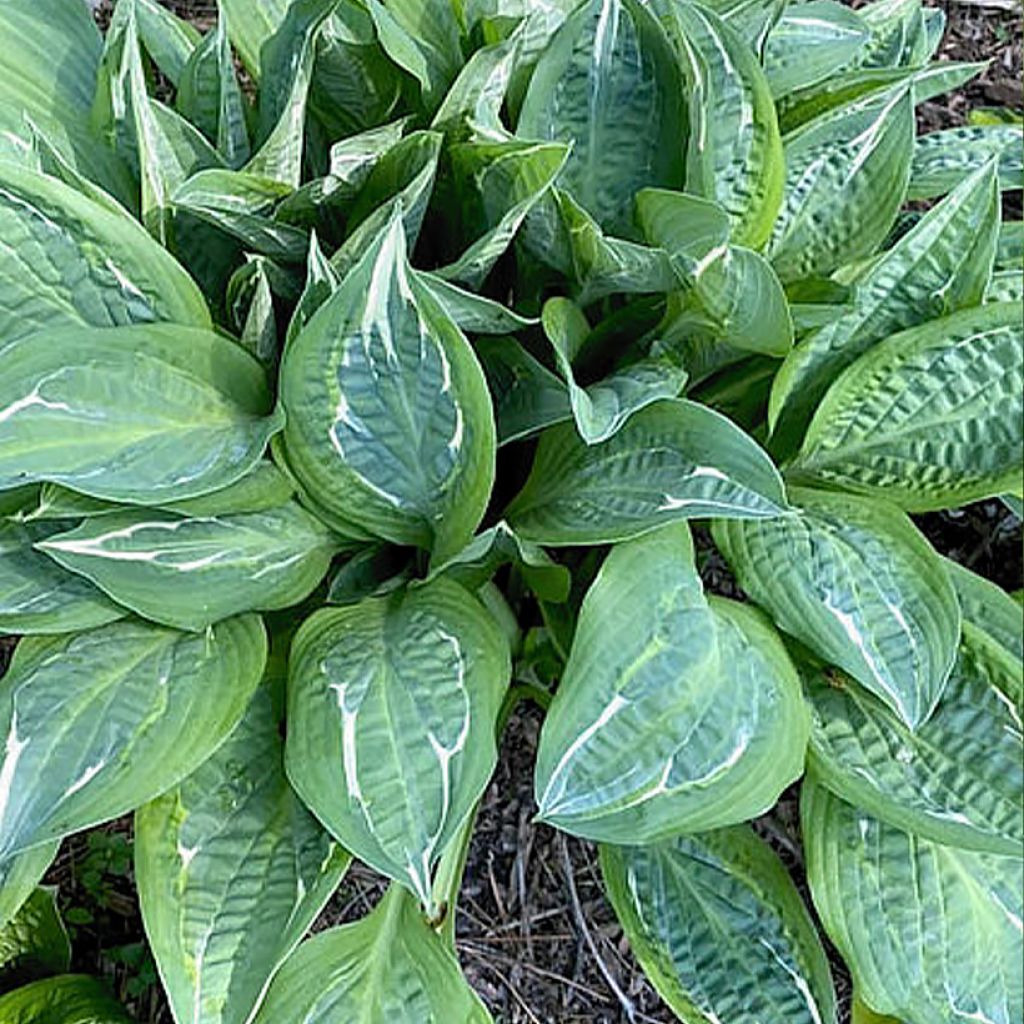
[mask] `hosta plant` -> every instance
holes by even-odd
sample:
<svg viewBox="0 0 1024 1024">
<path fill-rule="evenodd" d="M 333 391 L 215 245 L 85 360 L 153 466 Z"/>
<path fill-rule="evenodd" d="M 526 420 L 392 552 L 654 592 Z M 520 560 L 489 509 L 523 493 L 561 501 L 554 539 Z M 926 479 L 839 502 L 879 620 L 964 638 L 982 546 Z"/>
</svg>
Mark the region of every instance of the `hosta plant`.
<svg viewBox="0 0 1024 1024">
<path fill-rule="evenodd" d="M 1002 218 L 1000 194 L 1022 186 L 1022 128 L 1012 113 L 917 137 L 914 107 L 967 81 L 981 66 L 934 61 L 944 15 L 916 0 L 875 0 L 855 11 L 832 0 L 292 0 L 225 0 L 205 35 L 152 0 L 119 0 L 103 37 L 81 0 L 4 0 L 0 60 L 0 631 L 22 636 L 0 688 L 0 959 L 42 963 L 41 978 L 0 995 L 0 1021 L 125 1021 L 99 982 L 67 973 L 67 945 L 42 879 L 63 837 L 134 811 L 135 875 L 146 935 L 177 1024 L 458 1024 L 492 1019 L 459 971 L 453 935 L 465 855 L 505 721 L 524 698 L 546 709 L 534 774 L 538 820 L 598 844 L 606 891 L 637 958 L 676 1017 L 691 1024 L 831 1024 L 838 1012 L 822 928 L 852 972 L 859 1020 L 1020 1024 L 1022 867 L 1021 610 L 1009 594 L 935 552 L 910 515 L 1022 492 L 1022 223 Z M 392 881 L 386 896 L 365 919 L 306 937 L 354 856 Z M 800 779 L 805 887 L 750 826 Z M 698 570 L 715 545 L 743 592 L 709 593 Z"/>
</svg>

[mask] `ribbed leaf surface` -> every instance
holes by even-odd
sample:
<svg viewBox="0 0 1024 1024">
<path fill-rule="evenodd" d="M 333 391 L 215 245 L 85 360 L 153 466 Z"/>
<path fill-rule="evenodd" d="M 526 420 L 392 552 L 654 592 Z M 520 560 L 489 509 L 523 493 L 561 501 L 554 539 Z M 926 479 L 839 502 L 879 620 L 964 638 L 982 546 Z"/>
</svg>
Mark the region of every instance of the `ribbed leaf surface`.
<svg viewBox="0 0 1024 1024">
<path fill-rule="evenodd" d="M 494 726 L 509 674 L 508 642 L 481 603 L 456 583 L 441 578 L 425 586 L 349 606 L 321 610 L 306 621 L 293 642 L 289 673 L 287 767 L 290 780 L 306 802 L 342 844 L 356 856 L 414 891 L 425 904 L 429 900 L 432 866 L 482 792 L 496 761 Z"/>
<path fill-rule="evenodd" d="M 686 524 L 671 524 L 613 549 L 584 600 L 569 660 L 542 731 L 535 776 L 536 797 L 542 818 L 574 834 L 607 842 L 638 843 L 739 822 L 763 812 L 802 771 L 808 721 L 795 672 L 777 636 L 758 614 L 737 603 L 705 598 L 693 561 L 693 549 Z"/>
<path fill-rule="evenodd" d="M 3 352 L 4 374 L 0 382 L 0 490 L 33 480 L 60 483 L 95 497 L 138 504 L 156 505 L 209 493 L 237 481 L 257 463 L 270 436 L 281 427 L 282 414 L 270 411 L 270 399 L 262 366 L 232 341 L 212 332 L 158 323 L 105 330 L 73 327 L 31 335 L 10 344 Z"/>
<path fill-rule="evenodd" d="M 544 544 L 585 544 L 613 542 L 634 537 L 667 522 L 708 516 L 754 518 L 777 516 L 787 504 L 779 472 L 758 445 L 723 416 L 695 403 L 678 400 L 659 401 L 634 414 L 611 439 L 601 444 L 586 446 L 571 424 L 552 428 L 542 437 L 528 482 L 507 510 L 509 521 L 522 536 Z"/>
<path fill-rule="evenodd" d="M 912 730 L 926 721 L 941 696 L 954 661 L 960 630 L 960 610 L 943 562 L 902 512 L 880 502 L 795 488 L 789 493 L 799 512 L 760 522 L 722 522 L 715 524 L 715 537 L 744 590 L 770 613 L 780 627 L 801 640 L 826 661 L 842 667 L 891 708 Z"/>
<path fill-rule="evenodd" d="M 633 952 L 668 1005 L 685 1024 L 762 1024 L 769 1021 L 791 1024 L 832 1024 L 835 1018 L 834 997 L 827 959 L 808 913 L 788 873 L 771 849 L 743 825 L 647 846 L 601 847 L 601 868 L 607 891 Z"/>
<path fill-rule="evenodd" d="M 1021 933 L 1022 876 L 1020 859 L 973 852 L 937 844 L 882 823 L 816 785 L 805 782 L 802 805 L 802 824 L 810 885 L 824 927 L 850 966 L 860 997 L 875 1010 L 911 1024 L 1014 1024 L 1019 1021 L 1024 989 L 1024 951 Z"/>
<path fill-rule="evenodd" d="M 257 616 L 242 616 L 219 624 L 203 635 L 189 634 L 130 620 L 67 636 L 23 639 L 8 671 L 0 683 L 0 729 L 6 738 L 0 770 L 0 858 L 120 815 L 159 794 L 193 770 L 215 750 L 237 724 L 262 673 L 267 648 L 263 628 Z"/>
<path fill-rule="evenodd" d="M 831 387 L 814 417 L 793 473 L 860 493 L 885 497 L 911 512 L 952 507 L 987 496 L 1020 489 L 1024 446 L 1024 328 L 1018 303 L 984 305 L 924 324 L 886 339 L 848 368 Z"/>
<path fill-rule="evenodd" d="M 1024 842 L 1024 756 L 1018 708 L 1021 700 L 1020 663 L 993 646 L 971 626 L 967 624 L 954 671 L 934 715 L 913 734 L 887 708 L 855 684 L 809 668 L 803 675 L 812 707 L 811 754 L 819 780 L 838 795 L 890 823 L 941 843 L 1017 856 Z"/>
</svg>

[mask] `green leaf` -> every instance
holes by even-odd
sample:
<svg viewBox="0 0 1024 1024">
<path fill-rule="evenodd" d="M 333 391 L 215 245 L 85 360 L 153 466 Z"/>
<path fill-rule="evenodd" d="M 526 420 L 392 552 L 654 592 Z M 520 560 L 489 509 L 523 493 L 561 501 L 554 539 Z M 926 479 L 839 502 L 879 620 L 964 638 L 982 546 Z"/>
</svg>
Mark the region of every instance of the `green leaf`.
<svg viewBox="0 0 1024 1024">
<path fill-rule="evenodd" d="M 441 277 L 436 272 L 414 272 L 419 281 L 425 285 L 459 328 L 468 333 L 499 335 L 521 331 L 537 323 L 536 319 L 522 316 L 493 300 L 466 290 Z"/>
<path fill-rule="evenodd" d="M 415 904 L 399 886 L 392 886 L 372 913 L 356 923 L 327 930 L 307 940 L 292 955 L 275 978 L 254 1024 L 332 1024 L 341 1020 L 375 1024 L 491 1024 L 491 1016 L 466 983 L 455 958 L 421 916 Z"/>
<path fill-rule="evenodd" d="M 855 993 L 851 1009 L 851 1024 L 901 1024 L 896 1018 L 877 1014 L 861 1000 Z"/>
<path fill-rule="evenodd" d="M 1021 269 L 1024 262 L 1024 221 L 1005 221 L 1000 225 L 995 264 L 995 270 Z"/>
<path fill-rule="evenodd" d="M 247 109 L 235 72 L 228 36 L 226 15 L 222 10 L 217 24 L 195 49 L 184 66 L 176 97 L 176 108 L 212 142 L 230 168 L 239 168 L 249 159 L 251 149 L 246 119 Z"/>
<path fill-rule="evenodd" d="M 186 634 L 137 621 L 119 622 L 78 634 L 22 640 L 0 685 L 0 730 L 7 739 L 0 774 L 0 858 L 119 816 L 169 788 L 203 762 L 236 726 L 261 675 L 266 654 L 265 634 L 257 616 L 242 616 L 218 624 L 202 635 Z"/>
<path fill-rule="evenodd" d="M 282 262 L 304 262 L 310 243 L 306 230 L 272 219 L 273 208 L 291 190 L 280 182 L 246 173 L 220 169 L 208 169 L 193 175 L 174 190 L 170 200 L 176 208 L 184 210 L 237 238 L 245 247 L 247 252 L 258 253 Z"/>
<path fill-rule="evenodd" d="M 107 329 L 68 328 L 38 333 L 11 343 L 3 352 L 6 374 L 0 382 L 0 436 L 7 442 L 0 458 L 0 489 L 26 482 L 48 480 L 108 500 L 157 505 L 207 494 L 232 484 L 256 465 L 270 436 L 281 428 L 282 413 L 268 411 L 269 398 L 262 366 L 232 341 L 212 332 L 159 323 Z"/>
<path fill-rule="evenodd" d="M 487 582 L 502 565 L 510 563 L 520 571 L 526 583 L 538 598 L 546 601 L 561 602 L 567 599 L 571 584 L 571 574 L 567 568 L 552 560 L 542 548 L 520 538 L 503 520 L 493 527 L 476 536 L 463 550 L 445 562 L 431 566 L 426 583 L 442 575 L 457 581 L 470 591 L 476 591 Z"/>
<path fill-rule="evenodd" d="M 835 1001 L 827 959 L 807 910 L 781 861 L 748 827 L 738 826 L 694 836 L 684 836 L 656 846 L 601 847 L 601 868 L 606 890 L 634 953 L 661 996 L 682 1021 L 692 1024 L 720 1021 L 738 1024 L 784 1021 L 788 1024 L 831 1024 L 835 1018 Z"/>
<path fill-rule="evenodd" d="M 484 369 L 494 405 L 498 446 L 525 438 L 555 424 L 572 418 L 571 404 L 564 383 L 512 338 L 481 338 L 476 341 L 475 348 Z"/>
<path fill-rule="evenodd" d="M 882 823 L 836 798 L 819 785 L 805 783 L 801 811 L 810 888 L 826 931 L 849 965 L 860 997 L 879 1013 L 895 1016 L 909 1024 L 1014 1020 L 1024 995 L 1020 966 L 1024 960 L 1018 914 L 1023 899 L 1020 857 L 1003 857 L 943 846 Z"/>
<path fill-rule="evenodd" d="M 904 514 L 883 502 L 791 487 L 789 493 L 796 512 L 770 520 L 715 523 L 714 537 L 746 593 L 770 613 L 780 627 L 803 642 L 826 661 L 841 667 L 891 708 L 913 731 L 928 719 L 942 694 L 954 662 L 961 623 L 958 601 L 942 560 Z"/>
<path fill-rule="evenodd" d="M 259 83 L 261 76 L 261 55 L 264 44 L 273 36 L 283 21 L 291 0 L 218 0 L 218 6 L 227 20 L 230 40 L 251 76 Z"/>
<path fill-rule="evenodd" d="M 59 974 L 68 970 L 71 960 L 71 948 L 69 938 L 56 907 L 56 889 L 36 888 L 11 919 L 0 928 L 0 979 L 5 973 L 23 976 L 26 971 L 32 976 Z"/>
<path fill-rule="evenodd" d="M 269 460 L 262 459 L 240 479 L 224 488 L 199 497 L 168 503 L 165 510 L 191 516 L 212 516 L 264 511 L 285 504 L 294 493 L 294 488 L 288 478 Z M 122 505 L 90 497 L 53 484 L 42 484 L 37 504 L 29 513 L 19 517 L 23 521 L 90 518 L 125 511 Z"/>
<path fill-rule="evenodd" d="M 629 539 L 670 521 L 706 517 L 770 518 L 781 514 L 786 506 L 785 491 L 775 466 L 755 443 L 723 416 L 693 402 L 666 399 L 637 412 L 609 441 L 590 447 L 575 435 L 574 425 L 554 427 L 542 437 L 528 481 L 508 509 L 507 519 L 522 537 L 541 543 L 568 545 L 606 543 Z"/>
<path fill-rule="evenodd" d="M 684 279 L 697 278 L 704 266 L 718 257 L 727 247 L 730 235 L 730 217 L 718 203 L 690 194 L 661 189 L 645 188 L 636 195 L 636 218 L 644 237 L 650 245 L 662 248 L 669 254 L 679 276 Z"/>
<path fill-rule="evenodd" d="M 0 233 L 6 244 L 0 256 L 0 346 L 35 331 L 73 325 L 113 326 L 127 323 L 163 320 L 202 327 L 210 324 L 209 314 L 199 290 L 181 267 L 127 212 L 101 206 L 56 179 L 0 161 Z M 17 254 L 32 253 L 28 261 Z"/>
<path fill-rule="evenodd" d="M 944 559 L 946 570 L 955 589 L 962 610 L 964 622 L 986 634 L 990 639 L 1019 661 L 1024 661 L 1024 635 L 1021 628 L 1022 622 L 1020 607 L 1002 588 L 951 560 Z"/>
<path fill-rule="evenodd" d="M 31 895 L 51 865 L 57 855 L 59 843 L 55 841 L 41 844 L 23 852 L 0 860 L 0 929 L 7 924 Z"/>
<path fill-rule="evenodd" d="M 310 808 L 351 853 L 430 902 L 431 869 L 482 794 L 496 761 L 494 725 L 510 673 L 508 643 L 486 609 L 458 584 L 440 578 L 425 586 L 345 607 L 320 610 L 305 622 L 293 641 L 289 675 L 287 767 L 290 780 Z"/>
<path fill-rule="evenodd" d="M 786 358 L 773 385 L 768 412 L 774 446 L 795 450 L 817 404 L 837 375 L 878 342 L 897 331 L 979 303 L 989 280 L 999 223 L 1000 208 L 993 167 L 990 163 L 963 181 L 948 197 L 929 211 L 913 228 L 855 279 L 854 307 L 808 338 Z"/>
<path fill-rule="evenodd" d="M 272 510 L 233 515 L 182 517 L 171 513 L 139 510 L 88 519 L 69 532 L 48 536 L 34 546 L 59 565 L 88 579 L 122 605 L 155 622 L 185 630 L 200 631 L 215 622 L 244 611 L 282 609 L 303 601 L 323 578 L 337 547 L 328 530 L 293 500 Z"/>
<path fill-rule="evenodd" d="M 301 182 L 307 103 L 313 74 L 316 41 L 325 20 L 337 0 L 297 0 L 289 5 L 282 21 L 261 52 L 260 59 L 264 76 L 260 96 L 259 120 L 260 124 L 256 150 L 243 169 L 250 174 L 275 180 L 296 189 Z"/>
<path fill-rule="evenodd" d="M 854 61 L 867 43 L 870 33 L 862 18 L 855 12 L 834 0 L 810 0 L 806 3 L 788 7 L 768 34 L 763 60 L 766 75 L 773 97 L 777 99 L 830 78 L 840 68 Z"/>
<path fill-rule="evenodd" d="M 682 390 L 687 378 L 685 370 L 666 359 L 651 358 L 627 365 L 603 380 L 584 388 L 577 384 L 571 362 L 590 329 L 582 311 L 569 300 L 555 297 L 545 304 L 542 317 L 545 333 L 552 347 L 557 365 L 568 390 L 573 417 L 580 436 L 587 445 L 598 444 L 609 439 L 624 425 L 632 414 L 658 400 L 676 398 Z M 574 341 L 571 337 L 574 329 L 581 331 L 581 337 Z"/>
<path fill-rule="evenodd" d="M 281 706 L 277 689 L 284 674 L 258 688 L 242 720 L 227 742 L 204 764 L 167 793 L 138 809 L 135 818 L 135 870 L 145 931 L 176 1019 L 210 1024 L 245 1024 L 251 1017 L 275 971 L 297 945 L 345 873 L 351 858 L 333 843 L 290 788 L 284 773 Z"/>
<path fill-rule="evenodd" d="M 528 215 L 545 195 L 565 165 L 568 155 L 567 147 L 559 143 L 538 143 L 509 138 L 500 140 L 475 140 L 451 146 L 449 150 L 454 174 L 461 190 L 466 222 L 481 226 L 484 230 L 455 261 L 439 269 L 438 275 L 478 288 L 509 245 Z"/>
<path fill-rule="evenodd" d="M 0 520 L 0 629 L 21 634 L 72 632 L 111 622 L 126 615 L 127 611 L 111 601 L 90 583 L 54 564 L 33 547 L 36 543 L 71 525 L 66 522 L 26 523 Z"/>
<path fill-rule="evenodd" d="M 998 161 L 998 177 L 1000 190 L 1024 189 L 1024 130 L 1018 125 L 963 126 L 921 136 L 915 140 L 908 195 L 909 200 L 926 199 L 945 194 L 957 186 L 963 179 L 994 159 Z"/>
<path fill-rule="evenodd" d="M 1024 840 L 1024 813 L 1020 798 L 1024 782 L 1024 757 L 1017 706 L 1021 698 L 1020 664 L 967 623 L 957 660 L 944 694 L 933 716 L 913 734 L 876 700 L 851 681 L 830 679 L 828 671 L 807 670 L 803 677 L 812 708 L 811 758 L 818 780 L 841 797 L 882 820 L 936 842 L 1018 857 Z"/>
<path fill-rule="evenodd" d="M 16 989 L 0 997 L 0 1018 L 7 1024 L 81 1024 L 133 1024 L 127 1012 L 111 997 L 105 985 L 95 978 L 83 975 L 62 975 L 57 977 L 35 982 Z"/>
<path fill-rule="evenodd" d="M 633 197 L 642 187 L 679 187 L 682 183 L 686 120 L 679 69 L 666 34 L 649 10 L 632 0 L 587 0 L 566 19 L 542 54 L 531 79 L 518 120 L 517 134 L 525 138 L 570 143 L 572 148 L 559 178 L 560 186 L 608 232 L 628 237 L 633 235 Z"/>
<path fill-rule="evenodd" d="M 325 603 L 336 605 L 355 605 L 367 597 L 381 597 L 405 585 L 412 577 L 415 566 L 409 549 L 386 544 L 378 544 L 363 547 L 342 564 L 332 578 Z"/>
<path fill-rule="evenodd" d="M 809 722 L 796 673 L 778 637 L 760 614 L 738 603 L 704 597 L 687 525 L 678 522 L 613 548 L 583 601 L 569 659 L 542 730 L 535 775 L 535 792 L 541 818 L 561 829 L 602 842 L 647 844 L 684 832 L 702 831 L 746 820 L 763 813 L 802 772 Z"/>
<path fill-rule="evenodd" d="M 146 51 L 160 70 L 177 90 L 182 87 L 182 78 L 191 56 L 203 38 L 192 23 L 179 17 L 155 0 L 134 0 L 139 37 Z"/>
<path fill-rule="evenodd" d="M 785 177 L 782 142 L 769 84 L 749 43 L 719 17 L 699 4 L 675 3 L 669 28 L 687 67 L 690 91 L 690 126 L 686 168 L 686 191 L 717 201 L 728 212 L 732 225 L 733 242 L 759 250 L 769 238 L 782 200 Z M 652 134 L 657 141 L 675 136 Z"/>
<path fill-rule="evenodd" d="M 826 276 L 839 266 L 869 254 L 885 239 L 903 202 L 909 177 L 914 131 L 913 90 L 901 87 L 888 97 L 824 115 L 785 138 L 786 182 L 784 199 L 766 251 L 779 277 L 786 282 L 810 276 Z"/>
<path fill-rule="evenodd" d="M 810 479 L 858 493 L 887 498 L 910 512 L 946 508 L 1021 488 L 1022 414 L 1024 328 L 1018 303 L 978 306 L 897 334 L 876 345 L 840 375 L 817 410 L 793 469 L 794 478 Z"/>
<path fill-rule="evenodd" d="M 984 295 L 984 302 L 1013 302 L 1020 304 L 1024 299 L 1024 278 L 1020 269 L 994 273 L 990 279 Z"/>
<path fill-rule="evenodd" d="M 470 539 L 487 505 L 494 473 L 495 446 L 493 416 L 483 374 L 464 336 L 432 293 L 409 269 L 402 223 L 396 213 L 387 228 L 285 352 L 281 372 L 281 401 L 289 416 L 283 439 L 289 464 L 301 483 L 329 511 L 395 543 L 417 545 L 451 553 Z"/>
</svg>

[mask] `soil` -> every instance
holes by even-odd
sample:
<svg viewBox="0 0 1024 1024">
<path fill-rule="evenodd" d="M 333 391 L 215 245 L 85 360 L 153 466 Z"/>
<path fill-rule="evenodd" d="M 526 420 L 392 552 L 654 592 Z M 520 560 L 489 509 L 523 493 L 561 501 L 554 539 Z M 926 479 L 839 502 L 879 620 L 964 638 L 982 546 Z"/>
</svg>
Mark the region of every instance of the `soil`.
<svg viewBox="0 0 1024 1024">
<path fill-rule="evenodd" d="M 602 891 L 594 846 L 533 823 L 532 768 L 541 718 L 532 705 L 520 705 L 505 733 L 498 768 L 481 806 L 459 905 L 457 945 L 467 977 L 500 1024 L 628 1024 L 675 1020 L 638 968 Z M 131 822 L 126 818 L 66 840 L 47 880 L 60 886 L 62 908 L 71 922 L 75 951 L 73 969 L 105 976 L 141 1023 L 171 1024 L 146 948 L 130 875 Z M 1008 0 L 966 3 L 942 3 L 949 20 L 941 54 L 954 60 L 991 60 L 988 70 L 959 93 L 923 103 L 918 117 L 925 132 L 963 123 L 974 106 L 1022 106 L 1020 8 L 1007 9 Z M 939 550 L 1011 591 L 1022 586 L 1022 524 L 997 501 L 985 501 L 957 511 L 920 517 L 919 525 Z M 317 930 L 365 915 L 384 889 L 379 876 L 356 864 L 315 926 Z M 796 787 L 754 826 L 771 843 L 803 888 Z M 697 544 L 706 585 L 715 592 L 738 595 L 735 583 L 707 537 L 698 531 Z M 207 28 L 215 12 L 212 0 L 164 0 L 167 6 Z M 842 1024 L 849 1020 L 849 977 L 838 955 L 831 956 L 840 998 Z M 14 639 L 0 636 L 0 675 L 5 670 Z M 1019 195 L 1010 199 L 1019 214 Z"/>
</svg>

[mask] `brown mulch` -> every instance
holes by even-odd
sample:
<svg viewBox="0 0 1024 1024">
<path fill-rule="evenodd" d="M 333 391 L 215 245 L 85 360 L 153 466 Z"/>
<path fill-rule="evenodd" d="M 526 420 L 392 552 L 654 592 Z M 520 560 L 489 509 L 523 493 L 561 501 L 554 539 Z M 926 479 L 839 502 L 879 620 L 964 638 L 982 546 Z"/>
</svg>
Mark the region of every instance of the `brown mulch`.
<svg viewBox="0 0 1024 1024">
<path fill-rule="evenodd" d="M 522 705 L 510 722 L 502 744 L 499 765 L 481 807 L 459 905 L 457 946 L 467 977 L 501 1024 L 622 1024 L 626 1022 L 669 1022 L 675 1019 L 640 972 L 602 893 L 594 846 L 533 823 L 532 768 L 542 716 L 532 706 Z M 124 851 L 130 847 L 130 818 L 93 831 L 106 837 L 99 843 L 84 834 L 67 839 L 47 880 L 60 885 L 63 910 L 87 911 L 73 927 L 75 946 L 74 969 L 106 976 L 141 1022 L 170 1024 L 170 1015 L 152 978 Z M 948 25 L 941 55 L 954 60 L 992 60 L 989 70 L 959 93 L 923 103 L 919 113 L 921 128 L 929 131 L 963 123 L 974 106 L 1022 106 L 1020 13 L 995 5 L 946 3 Z M 919 524 L 938 549 L 1010 590 L 1022 586 L 1021 524 L 992 500 L 958 511 L 921 517 Z M 363 916 L 384 890 L 379 876 L 356 864 L 316 925 L 318 929 Z M 802 888 L 801 852 L 795 790 L 754 826 L 774 847 Z M 715 592 L 736 595 L 735 583 L 705 535 L 698 531 L 697 542 L 705 582 Z M 167 6 L 206 29 L 216 13 L 213 0 L 163 0 Z M 849 978 L 838 956 L 832 956 L 843 1022 L 849 1020 Z M 0 636 L 0 675 L 5 670 L 14 641 Z"/>
</svg>

